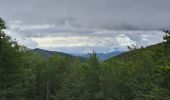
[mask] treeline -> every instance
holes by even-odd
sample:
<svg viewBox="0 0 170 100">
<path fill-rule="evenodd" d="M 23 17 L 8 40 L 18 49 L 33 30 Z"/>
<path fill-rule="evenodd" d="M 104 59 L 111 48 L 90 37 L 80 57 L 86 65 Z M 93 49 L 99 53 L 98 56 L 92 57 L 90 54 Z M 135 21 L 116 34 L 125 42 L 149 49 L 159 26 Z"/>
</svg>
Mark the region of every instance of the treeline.
<svg viewBox="0 0 170 100">
<path fill-rule="evenodd" d="M 80 60 L 65 56 L 61 56 L 55 55 L 49 58 L 44 57 L 33 53 L 27 48 L 19 45 L 2 31 L 6 28 L 4 20 L 0 19 L 0 100 L 169 100 L 170 98 L 170 31 L 163 31 L 167 33 L 164 38 L 164 42 L 157 45 L 144 48 L 131 50 L 130 52 L 121 55 L 104 62 L 99 61 L 95 53 L 92 54 L 89 60 L 83 62 Z"/>
</svg>

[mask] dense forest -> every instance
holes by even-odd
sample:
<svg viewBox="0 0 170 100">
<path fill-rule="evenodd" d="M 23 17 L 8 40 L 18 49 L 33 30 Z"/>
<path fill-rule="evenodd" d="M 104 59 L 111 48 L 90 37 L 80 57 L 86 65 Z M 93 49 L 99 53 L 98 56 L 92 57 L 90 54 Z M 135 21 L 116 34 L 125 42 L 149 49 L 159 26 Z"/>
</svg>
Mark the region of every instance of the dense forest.
<svg viewBox="0 0 170 100">
<path fill-rule="evenodd" d="M 170 100 L 170 31 L 164 30 L 166 34 L 163 38 L 165 40 L 161 43 L 144 48 L 130 48 L 129 52 L 126 52 L 110 59 L 106 61 L 99 61 L 94 51 L 89 59 L 83 61 L 78 58 L 67 56 L 58 55 L 54 55 L 48 58 L 38 54 L 32 52 L 29 48 L 19 45 L 16 41 L 12 40 L 10 36 L 6 35 L 3 30 L 6 29 L 5 22 L 0 18 L 0 100 Z"/>
</svg>

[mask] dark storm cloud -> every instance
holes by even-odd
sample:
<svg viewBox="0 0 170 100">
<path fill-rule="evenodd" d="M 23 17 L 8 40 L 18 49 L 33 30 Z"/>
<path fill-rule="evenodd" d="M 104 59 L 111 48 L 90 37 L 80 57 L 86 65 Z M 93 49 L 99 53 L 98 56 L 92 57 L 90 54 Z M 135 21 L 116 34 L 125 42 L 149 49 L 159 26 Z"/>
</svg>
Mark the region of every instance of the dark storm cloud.
<svg viewBox="0 0 170 100">
<path fill-rule="evenodd" d="M 153 29 L 168 28 L 170 25 L 169 21 L 170 19 L 170 10 L 169 8 L 170 0 L 1 0 L 0 7 L 0 14 L 5 18 L 10 21 L 13 20 L 21 20 L 21 22 L 28 24 L 44 23 L 53 24 L 63 24 L 68 23 L 73 26 L 76 27 L 92 28 L 103 29 L 128 29 L 132 30 L 137 29 Z"/>
</svg>

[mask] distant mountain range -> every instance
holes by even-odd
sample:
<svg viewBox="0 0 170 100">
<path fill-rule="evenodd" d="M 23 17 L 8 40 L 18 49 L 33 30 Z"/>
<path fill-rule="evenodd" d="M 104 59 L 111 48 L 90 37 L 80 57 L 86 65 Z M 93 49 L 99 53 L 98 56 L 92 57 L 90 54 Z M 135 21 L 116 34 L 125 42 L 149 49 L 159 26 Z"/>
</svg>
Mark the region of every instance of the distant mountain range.
<svg viewBox="0 0 170 100">
<path fill-rule="evenodd" d="M 36 53 L 43 55 L 45 57 L 50 57 L 56 54 L 57 55 L 69 57 L 76 58 L 78 58 L 82 60 L 88 60 L 86 59 L 90 58 L 91 53 L 89 53 L 84 55 L 78 56 L 74 56 L 74 55 L 61 52 L 54 51 L 50 51 L 37 48 L 36 49 L 32 49 L 33 52 Z M 98 58 L 101 60 L 103 60 L 103 61 L 118 55 L 122 53 L 123 52 L 117 51 L 109 53 L 97 53 Z"/>
<path fill-rule="evenodd" d="M 57 55 L 63 56 L 74 57 L 72 55 L 61 52 L 54 51 L 50 51 L 37 48 L 36 49 L 32 49 L 33 52 L 36 53 L 40 54 L 46 57 L 50 57 L 56 54 Z"/>
<path fill-rule="evenodd" d="M 37 48 L 36 49 L 32 49 L 33 52 L 41 55 L 48 58 L 54 55 L 57 55 L 66 57 L 75 58 L 76 59 L 77 58 L 81 60 L 87 60 L 87 58 L 81 57 L 77 57 L 70 54 L 65 53 L 56 51 L 50 51 Z"/>
<path fill-rule="evenodd" d="M 103 61 L 118 55 L 122 53 L 123 52 L 117 51 L 113 51 L 115 52 L 107 53 L 96 53 L 98 58 Z M 87 58 L 89 58 L 91 54 L 92 53 L 87 53 L 89 54 L 82 55 L 82 57 Z"/>
</svg>

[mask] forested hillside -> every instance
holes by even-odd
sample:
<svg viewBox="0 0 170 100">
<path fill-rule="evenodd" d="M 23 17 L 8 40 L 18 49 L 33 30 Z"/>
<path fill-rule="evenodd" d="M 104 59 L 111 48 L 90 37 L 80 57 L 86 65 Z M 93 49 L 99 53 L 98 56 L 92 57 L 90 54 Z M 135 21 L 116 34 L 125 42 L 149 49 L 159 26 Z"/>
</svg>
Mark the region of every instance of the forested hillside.
<svg viewBox="0 0 170 100">
<path fill-rule="evenodd" d="M 170 100 L 170 31 L 165 31 L 167 36 L 163 37 L 164 42 L 151 46 L 144 48 L 133 48 L 128 52 L 122 54 L 103 62 L 98 59 L 95 52 L 92 54 L 88 60 L 83 62 L 78 59 L 72 59 L 69 57 L 57 55 L 52 56 L 48 58 L 34 53 L 28 48 L 21 46 L 4 33 L 3 29 L 7 29 L 5 23 L 1 18 L 0 21 L 0 100 Z"/>
<path fill-rule="evenodd" d="M 49 58 L 55 55 L 66 57 L 72 59 L 80 59 L 81 61 L 85 61 L 89 58 L 82 57 L 78 57 L 68 54 L 60 52 L 54 51 L 50 51 L 37 48 L 36 49 L 32 49 L 32 53 L 37 54 L 35 55 L 39 55 L 46 58 Z"/>
<path fill-rule="evenodd" d="M 166 40 L 166 42 L 161 43 L 144 48 L 134 49 L 128 52 L 124 53 L 106 61 L 108 65 L 112 66 L 111 68 L 117 72 L 115 76 L 119 77 L 118 79 L 120 83 L 116 84 L 119 86 L 124 88 L 123 90 L 119 89 L 120 95 L 121 97 L 121 95 L 126 98 L 122 99 L 129 98 L 133 100 L 134 100 L 134 98 L 138 100 L 166 100 L 170 99 L 170 72 L 170 46 L 168 42 L 170 40 Z M 127 96 L 127 92 L 131 94 L 132 98 L 128 94 Z"/>
<path fill-rule="evenodd" d="M 65 53 L 53 51 L 41 50 L 43 49 L 35 48 L 37 49 L 33 49 L 32 52 L 38 54 L 43 55 L 41 56 L 47 57 L 47 58 L 52 56 L 55 55 L 65 56 L 69 57 L 73 57 L 73 56 Z"/>
<path fill-rule="evenodd" d="M 115 52 L 107 53 L 96 53 L 96 54 L 99 59 L 100 60 L 104 61 L 118 55 L 124 52 L 122 51 L 113 51 Z M 92 53 L 87 53 L 89 54 L 82 55 L 82 57 L 89 58 L 90 58 L 91 54 Z"/>
</svg>

